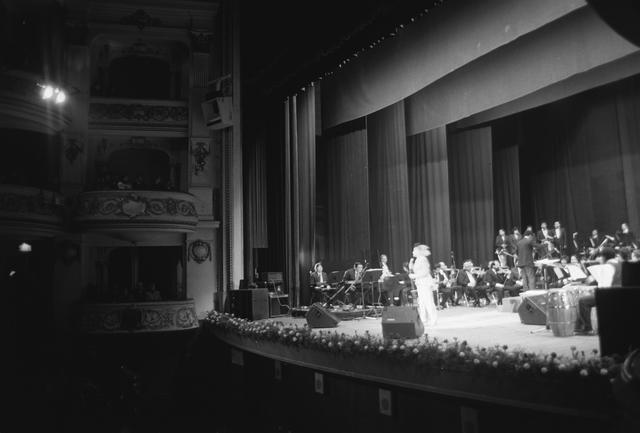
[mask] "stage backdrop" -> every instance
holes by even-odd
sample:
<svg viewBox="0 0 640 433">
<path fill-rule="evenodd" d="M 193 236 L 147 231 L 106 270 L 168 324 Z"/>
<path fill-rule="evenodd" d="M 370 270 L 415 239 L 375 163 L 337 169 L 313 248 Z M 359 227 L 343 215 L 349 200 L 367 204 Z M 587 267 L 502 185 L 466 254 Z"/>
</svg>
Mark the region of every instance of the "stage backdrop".
<svg viewBox="0 0 640 433">
<path fill-rule="evenodd" d="M 473 260 L 475 264 L 485 263 L 493 257 L 493 239 L 494 225 L 491 127 L 486 127 L 466 131 L 451 133 L 448 138 L 449 181 L 450 189 L 451 222 L 452 242 L 456 260 L 456 264 L 460 267 L 464 259 L 469 258 Z"/>
<path fill-rule="evenodd" d="M 404 105 L 402 101 L 367 117 L 368 165 L 370 217 L 370 233 L 372 257 L 376 268 L 379 254 L 384 253 L 389 256 L 391 271 L 400 272 L 402 262 L 410 260 L 413 242 L 409 209 L 409 194 L 407 172 L 407 154 Z"/>
<path fill-rule="evenodd" d="M 638 217 L 638 196 L 640 192 L 638 175 L 640 107 L 640 80 L 636 77 L 616 84 L 607 86 L 522 114 L 520 123 L 522 131 L 518 132 L 524 139 L 520 169 L 523 174 L 523 213 L 531 216 L 532 224 L 544 220 L 551 222 L 559 219 L 571 232 L 576 231 L 583 235 L 595 227 L 608 234 L 613 234 L 622 221 L 628 221 L 636 232 L 640 224 Z"/>
<path fill-rule="evenodd" d="M 423 133 L 407 137 L 407 153 L 409 184 L 409 205 L 413 238 L 417 241 L 425 242 L 431 247 L 432 255 L 432 266 L 441 260 L 450 265 L 451 239 L 451 226 L 449 196 L 449 170 L 447 152 L 446 127 L 441 127 Z"/>
</svg>

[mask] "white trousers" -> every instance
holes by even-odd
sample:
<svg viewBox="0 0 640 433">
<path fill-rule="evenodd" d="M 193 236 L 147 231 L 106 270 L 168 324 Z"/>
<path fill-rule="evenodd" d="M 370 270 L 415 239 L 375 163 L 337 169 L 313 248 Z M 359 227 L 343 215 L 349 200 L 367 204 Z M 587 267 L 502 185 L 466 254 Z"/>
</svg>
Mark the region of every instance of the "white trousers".
<svg viewBox="0 0 640 433">
<path fill-rule="evenodd" d="M 415 280 L 416 289 L 418 293 L 418 310 L 420 318 L 425 326 L 434 326 L 437 321 L 437 310 L 432 292 L 434 285 L 432 278 L 423 278 Z"/>
</svg>

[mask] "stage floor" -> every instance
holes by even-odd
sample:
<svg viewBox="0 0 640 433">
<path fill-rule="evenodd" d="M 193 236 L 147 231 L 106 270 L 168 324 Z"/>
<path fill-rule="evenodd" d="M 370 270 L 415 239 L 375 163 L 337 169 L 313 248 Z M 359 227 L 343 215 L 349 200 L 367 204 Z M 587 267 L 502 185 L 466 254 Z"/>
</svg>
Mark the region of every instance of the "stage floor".
<svg viewBox="0 0 640 433">
<path fill-rule="evenodd" d="M 599 338 L 595 336 L 585 336 L 555 337 L 551 331 L 537 325 L 523 325 L 518 314 L 498 311 L 494 304 L 481 308 L 477 308 L 461 306 L 440 310 L 437 325 L 433 327 L 426 327 L 425 332 L 430 338 L 447 339 L 452 340 L 455 336 L 459 341 L 466 340 L 470 346 L 489 347 L 500 345 L 507 345 L 510 350 L 524 350 L 530 352 L 547 354 L 553 352 L 559 355 L 571 355 L 571 347 L 590 355 L 594 349 L 599 351 Z M 341 321 L 336 328 L 316 329 L 315 332 L 324 331 L 334 331 L 347 334 L 363 334 L 368 330 L 370 334 L 382 337 L 381 318 L 362 318 Z M 267 319 L 293 325 L 303 326 L 307 321 L 303 318 L 282 317 L 274 319 Z"/>
</svg>

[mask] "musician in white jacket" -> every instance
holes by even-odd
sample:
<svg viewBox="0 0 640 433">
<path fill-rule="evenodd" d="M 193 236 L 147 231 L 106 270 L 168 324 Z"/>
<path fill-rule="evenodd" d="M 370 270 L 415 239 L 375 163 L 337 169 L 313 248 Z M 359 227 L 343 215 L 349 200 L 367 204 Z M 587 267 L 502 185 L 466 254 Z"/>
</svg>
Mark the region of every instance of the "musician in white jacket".
<svg viewBox="0 0 640 433">
<path fill-rule="evenodd" d="M 434 300 L 433 291 L 436 287 L 435 281 L 432 277 L 428 256 L 431 254 L 429 248 L 423 244 L 417 244 L 413 250 L 413 265 L 409 276 L 415 283 L 416 289 L 418 293 L 418 310 L 421 320 L 425 326 L 435 326 L 437 319 L 437 309 Z"/>
</svg>

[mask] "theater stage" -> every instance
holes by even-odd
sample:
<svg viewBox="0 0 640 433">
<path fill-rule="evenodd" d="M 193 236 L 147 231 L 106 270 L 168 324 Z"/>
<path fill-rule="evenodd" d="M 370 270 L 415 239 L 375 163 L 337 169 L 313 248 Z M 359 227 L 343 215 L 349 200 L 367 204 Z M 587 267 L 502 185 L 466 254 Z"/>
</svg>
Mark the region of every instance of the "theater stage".
<svg viewBox="0 0 640 433">
<path fill-rule="evenodd" d="M 597 336 L 585 336 L 555 337 L 551 331 L 541 326 L 521 324 L 519 314 L 498 311 L 494 304 L 480 308 L 461 306 L 440 310 L 437 326 L 424 329 L 429 338 L 466 340 L 470 346 L 488 347 L 507 345 L 511 349 L 518 349 L 536 353 L 546 353 L 554 352 L 560 355 L 571 355 L 571 347 L 590 355 L 594 349 L 599 351 L 599 340 Z M 374 336 L 382 336 L 381 318 L 361 318 L 341 321 L 336 328 L 327 328 L 314 330 L 315 332 L 326 331 L 350 334 L 363 334 L 367 331 Z M 303 326 L 306 322 L 305 318 L 284 317 L 267 320 L 283 322 L 287 326 Z"/>
</svg>

